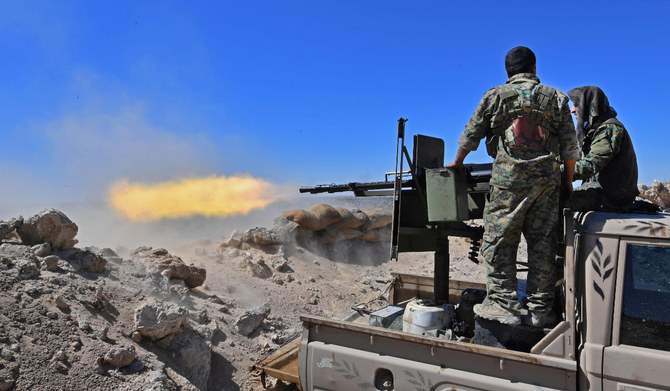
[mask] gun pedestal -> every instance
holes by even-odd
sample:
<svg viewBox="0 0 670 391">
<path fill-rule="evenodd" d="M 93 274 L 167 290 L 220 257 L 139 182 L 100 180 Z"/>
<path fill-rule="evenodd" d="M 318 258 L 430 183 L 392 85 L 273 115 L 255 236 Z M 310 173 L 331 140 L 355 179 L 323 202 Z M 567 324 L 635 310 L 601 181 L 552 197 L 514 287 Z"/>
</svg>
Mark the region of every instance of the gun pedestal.
<svg viewBox="0 0 670 391">
<path fill-rule="evenodd" d="M 445 237 L 445 238 L 436 240 L 436 247 L 434 255 L 434 300 L 439 305 L 444 303 L 448 303 L 449 297 L 449 265 L 450 261 L 449 252 L 449 239 Z"/>
<path fill-rule="evenodd" d="M 300 188 L 300 192 L 319 193 L 330 193 L 351 191 L 357 196 L 392 196 L 394 200 L 390 255 L 392 259 L 397 259 L 398 253 L 413 252 L 434 251 L 434 301 L 447 303 L 449 299 L 449 236 L 471 238 L 473 245 L 470 258 L 476 262 L 477 244 L 482 237 L 483 229 L 480 225 L 473 224 L 471 220 L 482 218 L 492 167 L 491 163 L 481 164 L 466 164 L 462 171 L 444 167 L 444 140 L 423 135 L 414 135 L 413 140 L 413 156 L 410 160 L 409 152 L 404 144 L 404 128 L 406 120 L 402 118 L 398 120 L 398 133 L 394 179 L 381 182 L 334 184 Z M 406 166 L 409 170 L 403 171 Z"/>
</svg>

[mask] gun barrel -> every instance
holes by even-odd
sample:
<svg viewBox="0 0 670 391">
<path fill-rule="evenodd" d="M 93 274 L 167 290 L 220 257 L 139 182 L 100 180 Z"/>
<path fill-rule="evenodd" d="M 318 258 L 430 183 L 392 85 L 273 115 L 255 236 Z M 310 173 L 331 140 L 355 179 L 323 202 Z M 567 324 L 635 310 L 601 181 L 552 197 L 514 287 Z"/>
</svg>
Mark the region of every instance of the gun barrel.
<svg viewBox="0 0 670 391">
<path fill-rule="evenodd" d="M 357 196 L 372 195 L 388 195 L 381 193 L 377 194 L 369 193 L 370 192 L 385 190 L 390 190 L 394 188 L 394 181 L 381 181 L 379 182 L 352 182 L 345 184 L 327 184 L 308 187 L 300 187 L 299 189 L 300 193 L 308 193 L 312 194 L 325 193 L 335 193 L 351 191 Z M 406 188 L 414 186 L 414 180 L 404 180 L 401 185 Z"/>
</svg>

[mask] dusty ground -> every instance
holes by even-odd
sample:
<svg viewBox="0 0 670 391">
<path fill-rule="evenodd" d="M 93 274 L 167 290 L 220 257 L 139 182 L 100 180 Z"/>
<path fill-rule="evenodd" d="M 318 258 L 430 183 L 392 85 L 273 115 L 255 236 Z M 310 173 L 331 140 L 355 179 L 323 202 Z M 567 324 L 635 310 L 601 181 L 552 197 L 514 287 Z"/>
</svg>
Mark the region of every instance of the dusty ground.
<svg viewBox="0 0 670 391">
<path fill-rule="evenodd" d="M 388 284 L 392 272 L 432 275 L 433 253 L 401 253 L 399 262 L 389 261 L 389 243 L 367 244 L 355 249 L 343 248 L 328 258 L 299 247 L 273 246 L 263 248 L 222 246 L 223 241 L 203 240 L 186 246 L 172 245 L 171 254 L 181 257 L 185 263 L 205 268 L 208 275 L 203 285 L 190 290 L 180 281 L 167 280 L 128 250 L 117 248 L 118 257 L 108 257 L 104 270 L 97 272 L 85 271 L 64 254 L 56 253 L 58 267 L 50 271 L 43 266 L 36 275 L 26 278 L 10 273 L 22 257 L 31 258 L 30 246 L 22 245 L 20 239 L 9 237 L 0 244 L 0 254 L 5 266 L 0 272 L 0 390 L 108 390 L 194 390 L 192 372 L 202 369 L 202 351 L 181 350 L 168 342 L 134 338 L 134 315 L 137 308 L 148 302 L 176 303 L 188 310 L 190 328 L 207 337 L 211 347 L 211 363 L 206 383 L 200 389 L 217 390 L 261 390 L 260 381 L 249 373 L 248 367 L 301 331 L 300 314 L 332 316 L 345 312 L 354 304 L 367 301 L 379 295 Z M 483 266 L 466 259 L 471 246 L 464 239 L 451 238 L 451 278 L 482 282 L 486 279 Z M 250 335 L 242 335 L 235 326 L 245 313 L 265 305 L 269 305 L 270 313 Z M 118 367 L 102 359 L 118 348 L 133 349 L 137 354 L 132 364 Z M 261 273 L 249 266 L 262 265 Z M 106 253 L 92 247 L 93 252 Z"/>
<path fill-rule="evenodd" d="M 279 346 L 271 340 L 276 333 L 286 340 L 301 331 L 300 314 L 332 316 L 343 313 L 355 304 L 367 301 L 379 295 L 388 284 L 392 272 L 432 275 L 433 263 L 433 253 L 401 253 L 398 262 L 388 260 L 387 246 L 378 246 L 368 259 L 360 263 L 353 259 L 349 262 L 334 261 L 300 248 L 287 254 L 288 264 L 293 271 L 277 274 L 282 281 L 281 285 L 271 278 L 263 279 L 252 276 L 247 269 L 239 266 L 246 252 L 254 258 L 269 256 L 255 249 L 244 251 L 236 257 L 222 259 L 212 254 L 214 248 L 202 248 L 195 251 L 211 255 L 194 255 L 186 257 L 189 261 L 207 268 L 208 277 L 202 293 L 225 298 L 234 304 L 230 316 L 224 314 L 222 319 L 230 325 L 243 311 L 265 303 L 270 303 L 271 311 L 265 327 L 249 338 L 231 333 L 212 349 L 221 366 L 219 370 L 213 362 L 210 387 L 215 390 L 261 390 L 258 379 L 252 378 L 246 369 L 264 354 Z M 469 245 L 462 238 L 451 239 L 450 248 L 452 259 L 450 270 L 452 278 L 483 282 L 485 278 L 484 267 L 467 260 Z"/>
</svg>

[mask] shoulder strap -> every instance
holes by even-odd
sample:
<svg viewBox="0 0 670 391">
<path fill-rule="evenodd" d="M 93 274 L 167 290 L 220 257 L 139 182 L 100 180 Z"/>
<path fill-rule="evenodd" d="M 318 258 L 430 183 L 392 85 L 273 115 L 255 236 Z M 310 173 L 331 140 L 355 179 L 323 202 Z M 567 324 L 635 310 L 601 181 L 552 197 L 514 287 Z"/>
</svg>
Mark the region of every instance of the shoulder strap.
<svg viewBox="0 0 670 391">
<path fill-rule="evenodd" d="M 506 84 L 498 87 L 498 92 L 500 96 L 503 101 L 513 97 L 515 98 L 519 95 L 517 91 L 512 85 Z"/>
<path fill-rule="evenodd" d="M 539 83 L 537 91 L 537 104 L 543 109 L 547 107 L 550 103 L 552 99 L 556 92 L 552 88 Z"/>
</svg>

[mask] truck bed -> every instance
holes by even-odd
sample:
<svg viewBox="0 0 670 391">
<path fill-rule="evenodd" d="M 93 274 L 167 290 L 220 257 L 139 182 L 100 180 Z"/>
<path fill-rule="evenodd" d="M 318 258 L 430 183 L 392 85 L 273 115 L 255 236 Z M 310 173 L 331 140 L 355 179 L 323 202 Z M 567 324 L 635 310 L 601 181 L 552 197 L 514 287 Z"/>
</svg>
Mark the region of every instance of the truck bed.
<svg viewBox="0 0 670 391">
<path fill-rule="evenodd" d="M 567 322 L 560 323 L 528 353 L 416 334 L 369 325 L 369 315 L 353 311 L 339 320 L 313 316 L 300 316 L 304 326 L 302 336 L 286 345 L 253 367 L 263 378 L 266 374 L 297 385 L 301 390 L 332 390 L 385 389 L 373 384 L 390 375 L 395 390 L 445 390 L 454 387 L 468 387 L 465 389 L 538 390 L 537 384 L 542 384 L 543 389 L 571 390 L 576 388 L 576 361 L 565 352 L 566 340 L 571 332 Z M 415 297 L 431 297 L 433 278 L 406 274 L 394 274 L 394 283 L 389 295 L 390 304 L 396 305 Z M 467 288 L 483 289 L 483 284 L 453 280 L 450 283 L 450 302 L 457 303 L 463 290 Z M 537 374 L 530 379 L 540 379 L 530 384 L 523 384 L 529 380 L 529 373 Z"/>
</svg>

